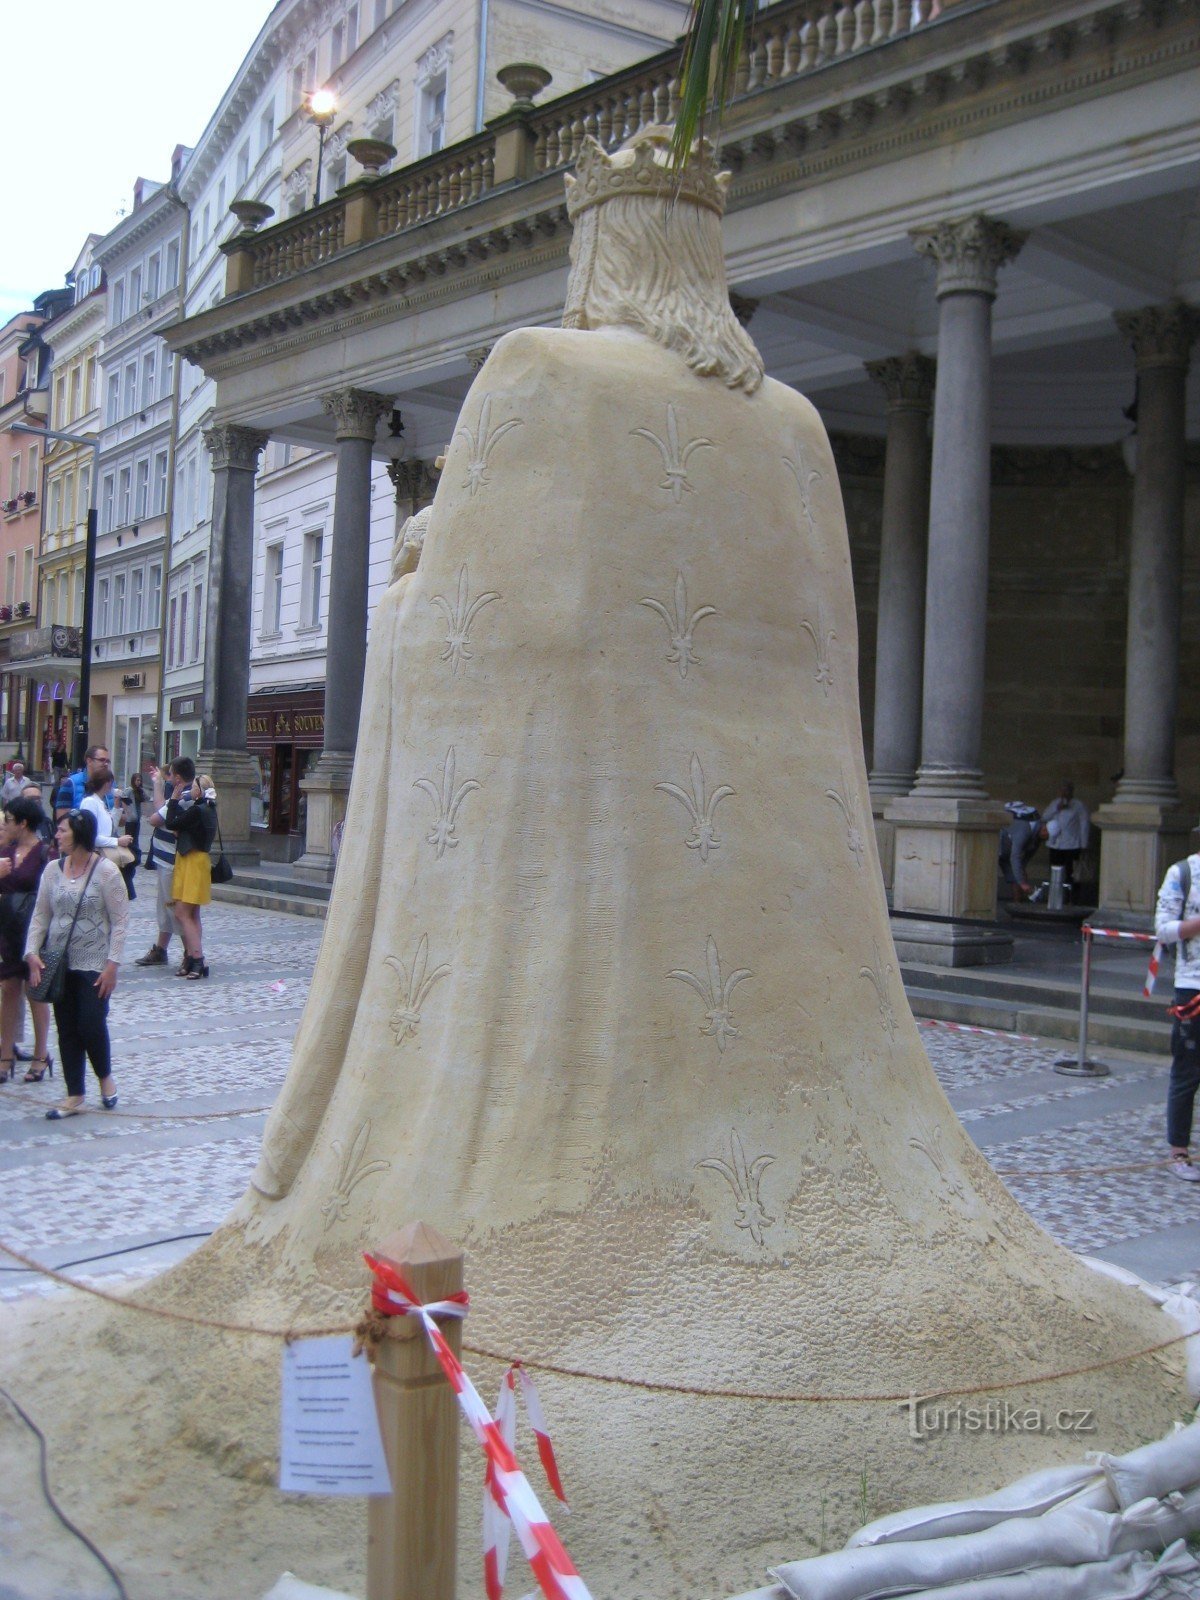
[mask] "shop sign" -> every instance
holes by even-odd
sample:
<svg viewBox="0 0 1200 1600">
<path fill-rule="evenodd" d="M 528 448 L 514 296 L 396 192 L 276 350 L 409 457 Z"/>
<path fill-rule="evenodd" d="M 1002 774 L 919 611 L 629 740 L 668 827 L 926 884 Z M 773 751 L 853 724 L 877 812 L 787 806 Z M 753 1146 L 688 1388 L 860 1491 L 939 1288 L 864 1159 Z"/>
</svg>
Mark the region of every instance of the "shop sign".
<svg viewBox="0 0 1200 1600">
<path fill-rule="evenodd" d="M 172 721 L 191 720 L 196 720 L 201 718 L 203 714 L 203 694 L 198 694 L 173 697 L 169 703 L 169 716 Z"/>
</svg>

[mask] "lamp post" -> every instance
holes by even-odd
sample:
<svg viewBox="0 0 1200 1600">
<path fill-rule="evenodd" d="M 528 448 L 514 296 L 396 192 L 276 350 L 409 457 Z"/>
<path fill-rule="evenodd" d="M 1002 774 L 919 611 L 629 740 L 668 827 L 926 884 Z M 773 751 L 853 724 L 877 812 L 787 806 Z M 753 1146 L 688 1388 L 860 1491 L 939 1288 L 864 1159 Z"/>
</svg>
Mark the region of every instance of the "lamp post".
<svg viewBox="0 0 1200 1600">
<path fill-rule="evenodd" d="M 318 156 L 313 204 L 316 208 L 321 202 L 321 184 L 324 146 L 326 133 L 337 113 L 337 99 L 331 90 L 325 88 L 313 91 L 308 97 L 307 111 L 310 118 L 318 126 L 319 132 Z"/>
<path fill-rule="evenodd" d="M 86 516 L 85 567 L 79 686 L 79 710 L 76 723 L 73 758 L 73 768 L 82 767 L 88 742 L 93 621 L 93 599 L 97 533 L 96 495 L 100 444 L 97 436 L 78 434 L 15 422 L 10 430 L 91 448 L 93 461 L 89 487 L 89 504 Z"/>
</svg>

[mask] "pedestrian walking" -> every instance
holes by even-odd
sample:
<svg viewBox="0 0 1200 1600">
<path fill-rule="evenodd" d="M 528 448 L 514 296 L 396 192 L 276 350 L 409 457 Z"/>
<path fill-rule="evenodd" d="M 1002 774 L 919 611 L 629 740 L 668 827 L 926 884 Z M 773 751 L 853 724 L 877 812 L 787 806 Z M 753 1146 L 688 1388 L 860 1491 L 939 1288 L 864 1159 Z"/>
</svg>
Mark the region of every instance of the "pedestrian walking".
<svg viewBox="0 0 1200 1600">
<path fill-rule="evenodd" d="M 1183 1181 L 1200 1182 L 1200 1168 L 1191 1161 L 1190 1151 L 1195 1097 L 1200 1084 L 1200 854 L 1192 854 L 1169 868 L 1158 894 L 1155 919 L 1155 937 L 1164 945 L 1175 945 L 1175 984 L 1173 1005 L 1169 1008 L 1173 1021 L 1171 1043 L 1172 1059 L 1167 1102 L 1167 1139 L 1170 1151 L 1170 1171 Z"/>
<path fill-rule="evenodd" d="M 95 818 L 88 812 L 73 809 L 57 827 L 60 860 L 43 873 L 26 941 L 25 956 L 31 985 L 37 987 L 45 974 L 48 960 L 56 965 L 61 975 L 61 993 L 52 1001 L 66 1089 L 66 1099 L 46 1112 L 47 1119 L 58 1121 L 85 1111 L 85 1071 L 88 1060 L 99 1081 L 103 1108 L 112 1110 L 119 1099 L 111 1064 L 111 1046 L 107 1023 L 109 999 L 116 985 L 129 915 L 129 902 L 119 869 L 95 850 Z"/>
<path fill-rule="evenodd" d="M 6 805 L 9 801 L 19 796 L 25 784 L 25 766 L 23 761 L 18 759 L 13 761 L 10 769 L 0 789 L 0 804 Z"/>
<path fill-rule="evenodd" d="M 0 830 L 0 1083 L 14 1077 L 15 1044 L 23 1018 L 27 972 L 24 954 L 27 933 L 40 883 L 50 853 L 38 831 L 45 819 L 40 804 L 24 796 L 18 796 L 6 805 Z M 23 1082 L 34 1083 L 53 1073 L 53 1060 L 48 1049 L 50 1008 L 45 1003 L 30 1001 L 34 1033 L 34 1049 Z"/>
<path fill-rule="evenodd" d="M 167 805 L 175 792 L 177 781 L 173 773 L 164 774 L 158 765 L 150 767 L 152 791 L 150 818 L 151 837 L 147 852 L 146 867 L 156 873 L 156 911 L 158 931 L 156 941 L 134 964 L 143 967 L 169 965 L 168 954 L 171 938 L 182 935 L 173 910 L 173 876 L 176 857 L 177 841 L 175 833 L 166 826 Z M 185 969 L 181 961 L 180 972 Z"/>
</svg>

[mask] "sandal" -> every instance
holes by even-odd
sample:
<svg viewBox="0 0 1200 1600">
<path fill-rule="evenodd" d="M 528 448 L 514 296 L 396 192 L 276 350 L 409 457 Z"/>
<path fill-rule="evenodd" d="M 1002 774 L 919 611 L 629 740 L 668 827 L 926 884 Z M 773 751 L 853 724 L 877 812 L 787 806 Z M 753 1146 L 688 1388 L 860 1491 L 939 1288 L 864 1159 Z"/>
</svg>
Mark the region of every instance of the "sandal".
<svg viewBox="0 0 1200 1600">
<path fill-rule="evenodd" d="M 197 958 L 192 961 L 191 969 L 184 975 L 191 980 L 207 979 L 209 975 L 209 968 L 202 958 Z"/>
<path fill-rule="evenodd" d="M 10 1057 L 8 1058 L 0 1058 L 0 1083 L 11 1081 L 14 1077 L 15 1067 L 15 1058 Z"/>
<path fill-rule="evenodd" d="M 54 1064 L 52 1055 L 47 1051 L 45 1056 L 40 1057 L 36 1056 L 31 1058 L 31 1063 L 22 1080 L 26 1084 L 42 1082 L 48 1074 L 53 1077 Z M 39 1070 L 32 1064 L 37 1062 L 43 1062 Z"/>
</svg>

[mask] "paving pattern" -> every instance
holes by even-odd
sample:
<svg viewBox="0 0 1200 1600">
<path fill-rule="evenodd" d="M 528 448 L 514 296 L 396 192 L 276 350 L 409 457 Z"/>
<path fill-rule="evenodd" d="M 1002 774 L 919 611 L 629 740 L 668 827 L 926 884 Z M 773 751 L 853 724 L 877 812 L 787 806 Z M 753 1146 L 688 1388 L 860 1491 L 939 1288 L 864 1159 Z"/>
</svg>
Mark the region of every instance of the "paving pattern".
<svg viewBox="0 0 1200 1600">
<path fill-rule="evenodd" d="M 120 1251 L 85 1268 L 96 1279 L 136 1276 L 157 1270 L 193 1246 L 191 1239 L 160 1246 L 156 1241 L 212 1229 L 244 1190 L 256 1156 L 266 1111 L 283 1080 L 323 929 L 320 920 L 216 904 L 206 914 L 206 946 L 213 974 L 206 984 L 178 981 L 165 969 L 124 966 L 110 1017 L 121 1105 L 111 1115 L 100 1110 L 94 1082 L 89 1084 L 90 1113 L 60 1126 L 46 1123 L 43 1110 L 63 1092 L 60 1078 L 36 1087 L 7 1084 L 0 1091 L 0 1238 L 54 1266 Z M 1200 1185 L 1181 1184 L 1161 1167 L 1138 1168 L 1161 1159 L 1167 1060 L 1111 1054 L 1112 1076 L 1096 1082 L 1065 1079 L 1051 1070 L 1063 1046 L 928 1028 L 921 1035 L 937 1075 L 968 1130 L 1019 1200 L 1052 1235 L 1074 1250 L 1106 1257 L 1164 1283 L 1200 1278 Z M 0 1263 L 0 1300 L 55 1291 L 43 1281 Z M 153 900 L 148 892 L 135 903 L 128 951 L 136 957 L 153 938 Z"/>
</svg>

